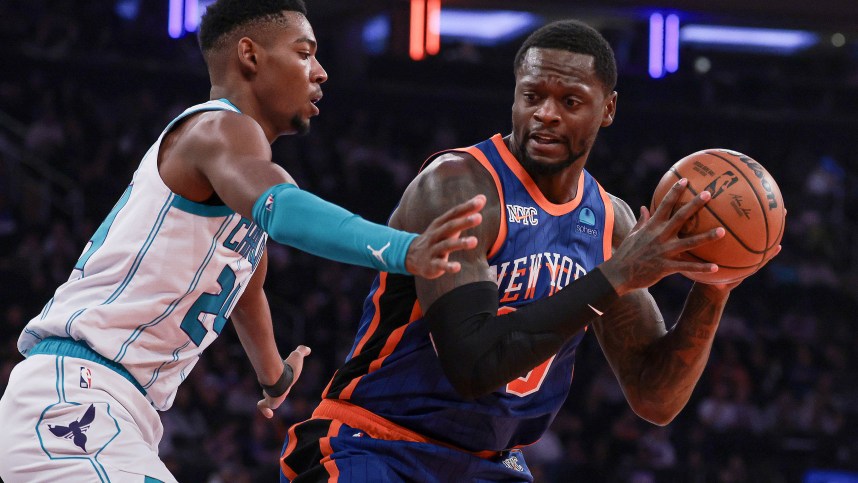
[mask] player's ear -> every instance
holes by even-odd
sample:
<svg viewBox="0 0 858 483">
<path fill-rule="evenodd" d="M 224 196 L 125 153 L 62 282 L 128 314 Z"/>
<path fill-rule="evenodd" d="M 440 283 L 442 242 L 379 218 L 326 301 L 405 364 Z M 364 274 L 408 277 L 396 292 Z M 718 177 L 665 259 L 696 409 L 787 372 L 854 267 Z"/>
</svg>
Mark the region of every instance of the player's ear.
<svg viewBox="0 0 858 483">
<path fill-rule="evenodd" d="M 617 99 L 618 95 L 616 91 L 612 91 L 605 99 L 604 103 L 603 112 L 603 116 L 602 120 L 601 127 L 606 127 L 610 126 L 613 122 L 615 116 Z"/>
<path fill-rule="evenodd" d="M 616 104 L 618 95 L 616 91 L 614 91 L 606 97 L 604 106 L 602 122 L 600 127 L 606 127 L 610 126 L 613 122 L 615 116 L 616 110 Z"/>
<path fill-rule="evenodd" d="M 259 46 L 253 40 L 247 37 L 242 37 L 238 42 L 236 47 L 239 63 L 242 73 L 249 75 L 256 74 L 258 64 Z"/>
</svg>

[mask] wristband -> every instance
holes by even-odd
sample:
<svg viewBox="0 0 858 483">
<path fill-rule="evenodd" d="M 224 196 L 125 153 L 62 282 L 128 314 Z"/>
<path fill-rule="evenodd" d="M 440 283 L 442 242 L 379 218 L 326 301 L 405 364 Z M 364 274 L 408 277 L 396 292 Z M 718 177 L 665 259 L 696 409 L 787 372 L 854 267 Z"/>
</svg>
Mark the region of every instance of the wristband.
<svg viewBox="0 0 858 483">
<path fill-rule="evenodd" d="M 284 361 L 284 367 L 279 379 L 274 384 L 270 385 L 261 384 L 264 392 L 271 398 L 277 398 L 283 395 L 290 387 L 293 381 L 294 373 L 292 367 Z"/>
</svg>

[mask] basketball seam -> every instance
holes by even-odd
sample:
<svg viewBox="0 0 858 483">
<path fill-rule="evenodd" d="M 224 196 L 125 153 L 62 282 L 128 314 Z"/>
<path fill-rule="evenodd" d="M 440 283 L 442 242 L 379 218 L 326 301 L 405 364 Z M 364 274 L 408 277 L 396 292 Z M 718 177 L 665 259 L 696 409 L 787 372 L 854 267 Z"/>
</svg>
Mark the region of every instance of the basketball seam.
<svg viewBox="0 0 858 483">
<path fill-rule="evenodd" d="M 754 254 L 763 255 L 763 259 L 767 250 L 760 251 L 752 249 L 746 245 L 744 241 L 739 238 L 734 231 L 729 228 L 720 217 L 712 210 L 707 205 L 702 206 L 719 222 L 720 222 L 723 228 L 732 235 L 735 240 L 747 251 Z M 675 175 L 679 179 L 683 179 L 674 167 L 671 167 L 669 171 Z M 690 184 L 687 187 L 691 193 L 697 197 L 698 193 Z M 766 245 L 768 241 L 768 234 L 766 234 Z M 758 263 L 753 264 L 757 265 Z"/>
<path fill-rule="evenodd" d="M 768 243 L 770 239 L 768 227 L 768 215 L 765 208 L 766 204 L 755 189 L 753 191 L 760 207 L 765 220 L 766 230 L 766 241 L 764 246 L 766 247 L 762 253 L 765 253 L 772 248 Z M 749 185 L 753 186 L 753 185 L 748 176 L 734 163 L 728 159 L 716 153 L 707 151 L 708 154 L 724 161 L 733 167 L 745 178 Z"/>
</svg>

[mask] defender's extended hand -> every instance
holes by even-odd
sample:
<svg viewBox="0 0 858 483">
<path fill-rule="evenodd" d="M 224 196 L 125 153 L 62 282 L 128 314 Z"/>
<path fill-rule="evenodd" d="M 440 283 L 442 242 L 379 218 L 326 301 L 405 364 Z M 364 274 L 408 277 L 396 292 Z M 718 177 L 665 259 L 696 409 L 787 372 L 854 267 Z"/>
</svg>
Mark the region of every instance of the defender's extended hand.
<svg viewBox="0 0 858 483">
<path fill-rule="evenodd" d="M 459 250 L 472 249 L 476 247 L 477 241 L 476 237 L 470 236 L 460 238 L 461 232 L 479 225 L 482 220 L 482 215 L 478 212 L 486 205 L 486 196 L 478 195 L 452 208 L 434 220 L 421 235 L 414 239 L 409 248 L 406 258 L 406 268 L 411 274 L 428 279 L 438 278 L 446 272 L 455 273 L 462 269 L 460 263 L 448 261 L 450 253 Z"/>
<path fill-rule="evenodd" d="M 618 247 L 611 258 L 600 267 L 620 296 L 634 289 L 650 287 L 666 276 L 680 272 L 715 272 L 719 268 L 714 264 L 693 261 L 683 255 L 689 250 L 722 238 L 726 233 L 723 227 L 719 227 L 697 235 L 679 238 L 680 228 L 711 199 L 711 194 L 705 190 L 677 210 L 676 205 L 682 192 L 686 189 L 687 180 L 683 178 L 674 185 L 654 213 L 650 215 L 646 207 L 641 207 L 641 216 L 627 238 Z"/>
<path fill-rule="evenodd" d="M 293 379 L 288 389 L 283 394 L 276 398 L 271 397 L 264 391 L 262 391 L 263 399 L 257 402 L 257 406 L 260 412 L 267 418 L 272 418 L 275 410 L 282 404 L 288 395 L 291 389 L 300 376 L 303 366 L 303 361 L 311 352 L 310 348 L 300 344 L 295 350 L 291 352 L 284 362 L 292 368 L 293 372 Z"/>
</svg>

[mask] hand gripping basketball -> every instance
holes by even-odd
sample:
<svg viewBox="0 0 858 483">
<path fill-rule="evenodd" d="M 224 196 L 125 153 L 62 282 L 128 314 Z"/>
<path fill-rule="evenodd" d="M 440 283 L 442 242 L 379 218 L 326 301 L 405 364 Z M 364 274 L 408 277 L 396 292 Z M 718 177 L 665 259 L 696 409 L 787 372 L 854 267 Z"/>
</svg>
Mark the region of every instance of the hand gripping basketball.
<svg viewBox="0 0 858 483">
<path fill-rule="evenodd" d="M 700 233 L 719 226 L 726 230 L 726 236 L 716 242 L 690 250 L 685 255 L 698 262 L 711 262 L 720 266 L 717 272 L 683 274 L 698 282 L 724 284 L 739 281 L 756 272 L 780 251 L 780 242 L 784 232 L 786 211 L 781 193 L 775 180 L 761 164 L 744 154 L 725 149 L 708 149 L 688 155 L 677 162 L 664 174 L 653 195 L 652 206 L 656 207 L 676 180 L 684 177 L 688 179 L 688 188 L 682 195 L 679 204 L 686 202 L 699 192 L 707 191 L 711 192 L 711 201 L 685 224 L 680 231 L 680 237 Z"/>
<path fill-rule="evenodd" d="M 703 191 L 681 207 L 678 201 L 687 188 L 688 181 L 684 178 L 674 183 L 655 212 L 651 214 L 646 207 L 641 207 L 640 217 L 628 236 L 615 251 L 612 257 L 600 267 L 620 296 L 632 290 L 652 286 L 664 277 L 678 272 L 697 273 L 712 273 L 718 271 L 718 266 L 714 263 L 694 261 L 684 255 L 688 251 L 722 238 L 726 231 L 720 227 L 689 236 L 680 236 L 681 229 L 711 198 L 709 191 Z"/>
</svg>

